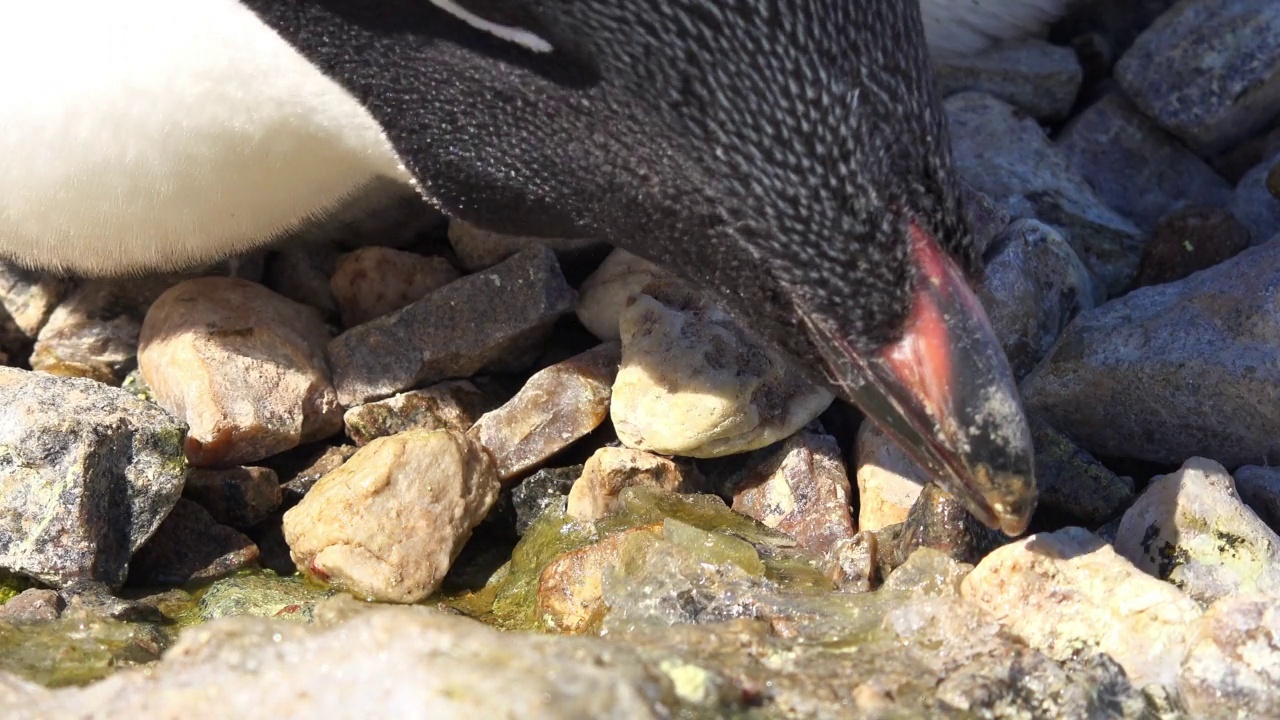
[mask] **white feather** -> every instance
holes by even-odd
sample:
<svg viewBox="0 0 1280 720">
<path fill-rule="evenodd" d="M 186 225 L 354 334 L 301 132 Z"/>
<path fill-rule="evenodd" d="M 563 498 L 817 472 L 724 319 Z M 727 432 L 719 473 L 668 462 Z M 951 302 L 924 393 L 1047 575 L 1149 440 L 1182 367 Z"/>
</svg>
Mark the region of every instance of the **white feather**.
<svg viewBox="0 0 1280 720">
<path fill-rule="evenodd" d="M 1050 23 L 1062 17 L 1078 0 L 920 0 L 926 35 L 933 55 L 940 58 L 976 52 L 1002 40 L 1018 39 L 1042 34 Z"/>
</svg>

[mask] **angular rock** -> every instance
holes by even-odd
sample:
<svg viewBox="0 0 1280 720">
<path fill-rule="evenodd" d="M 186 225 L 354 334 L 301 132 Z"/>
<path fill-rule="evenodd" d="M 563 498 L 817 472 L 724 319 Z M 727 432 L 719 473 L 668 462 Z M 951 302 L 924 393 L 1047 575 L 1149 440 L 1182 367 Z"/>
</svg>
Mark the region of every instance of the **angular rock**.
<svg viewBox="0 0 1280 720">
<path fill-rule="evenodd" d="M 1272 530 L 1280 533 L 1280 468 L 1261 466 L 1241 466 L 1232 474 L 1238 495 Z"/>
<path fill-rule="evenodd" d="M 315 310 L 279 296 L 260 285 L 235 278 L 208 277 L 184 282 L 168 290 L 153 304 L 142 327 L 139 368 L 160 405 L 186 421 L 190 427 L 185 449 L 193 466 L 216 467 L 250 463 L 303 444 L 330 436 L 341 429 L 341 412 L 322 350 L 329 333 Z"/>
<path fill-rule="evenodd" d="M 1220 150 L 1264 128 L 1280 111 L 1280 6 L 1270 0 L 1187 0 L 1164 13 L 1138 38 L 1115 66 L 1115 78 L 1144 113 L 1202 154 Z"/>
<path fill-rule="evenodd" d="M 99 580 L 118 587 L 124 580 L 130 555 L 149 538 L 180 497 L 185 470 L 182 449 L 183 428 L 172 416 L 124 391 L 83 379 L 61 378 L 9 368 L 0 368 L 0 464 L 0 566 L 59 588 L 80 580 Z"/>
<path fill-rule="evenodd" d="M 857 526 L 859 531 L 876 531 L 904 522 L 923 489 L 931 480 L 929 473 L 919 466 L 901 447 L 873 422 L 864 421 L 858 431 L 856 443 L 856 475 L 859 497 L 859 512 Z"/>
<path fill-rule="evenodd" d="M 448 239 L 462 267 L 469 272 L 476 272 L 490 267 L 520 252 L 533 247 L 544 247 L 562 253 L 572 253 L 586 250 L 599 244 L 597 240 L 587 239 L 545 238 L 509 235 L 487 231 L 454 219 L 449 222 Z"/>
<path fill-rule="evenodd" d="M 485 368 L 518 360 L 545 337 L 555 320 L 572 309 L 577 296 L 566 283 L 552 251 L 540 246 L 525 249 L 486 271 L 466 276 L 395 312 L 344 332 L 330 343 L 328 351 L 340 400 L 347 407 L 444 379 L 468 377 Z"/>
<path fill-rule="evenodd" d="M 1199 605 L 1173 586 L 1146 575 L 1115 553 L 1108 544 L 1081 528 L 1067 528 L 1057 532 L 1037 534 L 998 549 L 982 560 L 961 582 L 961 594 L 990 613 L 1011 632 L 1053 658 L 1063 660 L 1082 653 L 1105 652 L 1121 664 L 1134 686 L 1142 687 L 1150 683 L 1172 684 L 1178 676 L 1178 665 L 1186 645 L 1186 628 L 1202 614 Z"/>
<path fill-rule="evenodd" d="M 1055 148 L 1035 121 L 1020 114 L 1004 102 L 980 93 L 966 92 L 951 96 L 945 102 L 951 132 L 955 166 L 962 177 L 1018 218 L 1036 218 L 1061 230 L 1073 249 L 1111 295 L 1124 288 L 1135 271 L 1142 244 L 1142 232 L 1132 222 L 1105 205 L 1083 177 L 1073 170 L 1061 152 Z"/>
<path fill-rule="evenodd" d="M 1067 518 L 1081 524 L 1096 526 L 1118 516 L 1134 498 L 1135 490 L 1132 478 L 1118 476 L 1095 458 L 1034 414 L 1029 419 L 1035 456 L 1035 476 L 1038 493 L 1037 512 L 1050 512 L 1058 519 Z"/>
<path fill-rule="evenodd" d="M 424 297 L 431 292 L 457 279 L 460 275 L 444 257 L 429 257 L 387 247 L 372 246 L 358 249 L 339 257 L 335 270 L 330 278 L 330 286 L 345 327 L 350 328 L 399 309 Z"/>
<path fill-rule="evenodd" d="M 336 590 L 320 588 L 300 577 L 280 577 L 261 572 L 247 572 L 215 581 L 201 593 L 196 611 L 201 622 L 209 622 L 220 618 L 245 616 L 282 619 L 294 622 L 309 623 L 314 621 L 316 608 L 322 601 L 337 594 Z"/>
<path fill-rule="evenodd" d="M 800 432 L 788 439 L 775 451 L 746 473 L 742 483 L 735 489 L 732 508 L 796 539 L 799 545 L 816 553 L 825 553 L 838 541 L 853 538 L 855 531 L 851 514 L 851 488 L 839 447 L 834 438 L 824 434 Z"/>
<path fill-rule="evenodd" d="M 1280 461 L 1280 296 L 1270 290 L 1280 281 L 1280 240 L 1247 250 L 1224 263 L 1177 282 L 1143 288 L 1075 318 L 1046 360 L 1020 385 L 1026 408 L 1078 441 L 1084 449 L 1098 456 L 1133 458 L 1175 465 L 1191 455 L 1210 457 L 1226 465 Z"/>
<path fill-rule="evenodd" d="M 828 552 L 828 556 L 833 560 L 836 570 L 834 578 L 839 590 L 846 592 L 868 592 L 875 588 L 879 578 L 878 546 L 876 535 L 872 532 L 860 532 L 851 537 L 839 539 L 833 544 Z"/>
<path fill-rule="evenodd" d="M 512 488 L 512 500 L 517 517 L 516 526 L 517 535 L 523 536 L 536 519 L 545 511 L 557 504 L 562 510 L 566 505 L 567 497 L 573 485 L 582 474 L 585 466 L 578 465 L 560 468 L 544 468 L 523 479 Z"/>
<path fill-rule="evenodd" d="M 468 380 L 442 382 L 427 388 L 402 393 L 386 399 L 357 406 L 346 411 L 343 418 L 347 434 L 359 447 L 377 438 L 413 429 L 448 429 L 466 432 L 492 405 L 488 397 Z"/>
<path fill-rule="evenodd" d="M 607 343 L 534 374 L 516 396 L 500 407 L 486 414 L 468 431 L 468 435 L 485 447 L 494 457 L 500 479 L 507 483 L 534 469 L 543 462 L 598 427 L 608 415 L 611 389 L 619 363 L 619 349 L 617 343 Z"/>
<path fill-rule="evenodd" d="M 414 430 L 373 441 L 355 453 L 343 466 L 321 479 L 301 501 L 284 515 L 284 532 L 296 564 L 306 575 L 368 599 L 413 603 L 435 591 L 473 529 L 484 518 L 498 497 L 499 484 L 493 462 L 487 451 L 456 431 Z"/>
<path fill-rule="evenodd" d="M 281 508 L 286 510 L 294 506 L 324 476 L 335 470 L 348 460 L 359 448 L 348 445 L 331 446 L 322 445 L 298 448 L 306 453 L 285 454 L 271 459 L 278 476 L 281 480 L 282 498 Z"/>
<path fill-rule="evenodd" d="M 973 569 L 973 565 L 959 562 L 950 556 L 938 550 L 930 548 L 920 548 L 915 551 L 886 578 L 882 589 L 888 593 L 905 593 L 920 596 L 945 597 L 959 597 L 963 580 Z"/>
<path fill-rule="evenodd" d="M 152 537 L 134 554 L 129 571 L 129 582 L 133 585 L 181 585 L 191 582 L 209 581 L 257 565 L 259 550 L 250 539 L 232 528 L 218 524 L 208 512 L 192 501 L 180 499 Z"/>
<path fill-rule="evenodd" d="M 1055 143 L 1075 171 L 1084 177 L 1108 206 L 1127 217 L 1145 231 L 1150 231 L 1161 217 L 1186 205 L 1222 208 L 1230 203 L 1232 191 L 1230 184 L 1202 160 L 1145 116 L 1121 92 L 1111 92 L 1075 117 L 1063 130 Z"/>
<path fill-rule="evenodd" d="M 26 358 L 30 353 L 36 337 L 56 307 L 60 304 L 70 285 L 67 280 L 56 276 L 26 269 L 10 262 L 0 262 L 0 351 L 14 358 Z"/>
<path fill-rule="evenodd" d="M 582 283 L 576 314 L 583 326 L 603 341 L 620 340 L 620 318 L 629 301 L 642 292 L 645 286 L 655 279 L 670 277 L 668 273 L 650 262 L 623 250 L 614 250 L 595 271 Z"/>
<path fill-rule="evenodd" d="M 1194 717 L 1215 720 L 1219 718 L 1270 717 L 1280 715 L 1280 600 L 1273 598 L 1244 597 L 1223 599 L 1212 605 L 1190 630 L 1186 655 L 1183 661 L 1178 686 L 1189 711 Z"/>
<path fill-rule="evenodd" d="M 1279 177 L 1273 168 L 1280 167 L 1280 154 L 1276 154 L 1248 171 L 1237 186 L 1229 208 L 1249 229 L 1253 244 L 1265 243 L 1280 235 L 1280 195 L 1269 186 L 1269 177 Z"/>
<path fill-rule="evenodd" d="M 330 278 L 337 266 L 339 255 L 337 248 L 329 244 L 295 243 L 279 249 L 267 265 L 264 283 L 268 288 L 287 298 L 315 308 L 329 315 L 338 313 L 338 306 L 330 285 Z"/>
<path fill-rule="evenodd" d="M 599 520 L 611 514 L 621 492 L 629 487 L 646 486 L 670 492 L 696 492 L 702 485 L 700 476 L 692 467 L 682 466 L 671 460 L 642 451 L 627 448 L 605 447 L 596 451 L 584 464 L 582 474 L 573 484 L 567 497 L 566 515 L 577 520 L 588 522 Z"/>
<path fill-rule="evenodd" d="M 621 318 L 622 362 L 614 387 L 610 414 L 619 438 L 626 446 L 662 454 L 706 458 L 734 454 L 764 447 L 791 435 L 818 416 L 833 400 L 828 390 L 813 386 L 780 357 L 759 346 L 724 312 L 683 284 L 673 283 L 651 284 L 626 307 Z"/>
<path fill-rule="evenodd" d="M 586 631 L 593 622 L 598 622 L 606 610 L 603 595 L 603 575 L 620 562 L 620 547 L 635 533 L 661 533 L 661 526 L 632 528 L 611 535 L 598 542 L 560 556 L 546 567 L 539 577 L 536 602 L 539 615 L 550 629 L 567 633 L 580 633 Z"/>
<path fill-rule="evenodd" d="M 282 491 L 277 474 L 268 468 L 256 467 L 237 467 L 223 470 L 197 469 L 193 468 L 188 471 L 183 492 L 184 497 L 199 504 L 219 523 L 239 529 L 246 529 L 263 521 L 281 505 Z"/>
<path fill-rule="evenodd" d="M 51 622 L 58 619 L 66 605 L 62 598 L 53 590 L 30 588 L 0 605 L 0 622 L 19 624 L 30 623 Z"/>
<path fill-rule="evenodd" d="M 877 530 L 877 556 L 881 576 L 887 576 L 922 547 L 937 550 L 962 563 L 976 563 L 993 550 L 1010 541 L 1003 533 L 985 526 L 935 483 L 926 484 L 903 523 Z"/>
<path fill-rule="evenodd" d="M 1231 212 L 1223 209 L 1188 206 L 1172 212 L 1157 222 L 1145 247 L 1138 272 L 1133 281 L 1133 288 L 1175 281 L 1228 260 L 1250 246 L 1250 232 Z"/>
<path fill-rule="evenodd" d="M 1011 219 L 1008 211 L 985 194 L 975 189 L 967 182 L 959 180 L 961 209 L 970 227 L 976 247 L 980 249 L 980 254 L 985 254 L 999 236 L 1009 224 Z"/>
<path fill-rule="evenodd" d="M 1155 478 L 1122 519 L 1116 538 L 1116 551 L 1141 569 L 1161 579 L 1178 579 L 1173 573 L 1181 567 L 1192 565 L 1214 566 L 1210 588 L 1182 584 L 1184 590 L 1197 599 L 1212 601 L 1226 592 L 1231 593 L 1260 591 L 1280 597 L 1280 537 L 1241 502 L 1231 477 L 1220 464 L 1200 458 L 1191 458 L 1177 472 Z M 1189 578 L 1204 577 L 1207 573 L 1202 572 Z"/>
<path fill-rule="evenodd" d="M 1056 46 L 1037 38 L 997 45 L 980 53 L 952 56 L 934 60 L 940 94 L 945 96 L 964 91 L 984 92 L 1000 99 L 1040 120 L 1056 120 L 1065 117 L 1072 108 L 1083 78 L 1083 71 L 1075 53 L 1069 48 Z"/>
</svg>

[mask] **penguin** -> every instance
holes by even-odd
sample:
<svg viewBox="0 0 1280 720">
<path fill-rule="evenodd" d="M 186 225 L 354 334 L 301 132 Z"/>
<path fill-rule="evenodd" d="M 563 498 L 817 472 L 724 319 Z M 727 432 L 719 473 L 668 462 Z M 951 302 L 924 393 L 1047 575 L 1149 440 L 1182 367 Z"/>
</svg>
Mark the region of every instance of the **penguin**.
<svg viewBox="0 0 1280 720">
<path fill-rule="evenodd" d="M 22 5 L 0 32 L 0 64 L 19 76 L 0 108 L 0 253 L 27 265 L 94 275 L 179 268 L 243 251 L 316 220 L 380 183 L 412 187 L 450 216 L 499 233 L 604 240 L 669 268 L 714 295 L 753 332 L 883 427 L 979 520 L 1012 536 L 1026 531 L 1036 500 L 1030 434 L 1007 363 L 967 280 L 981 271 L 975 246 L 961 215 L 943 114 L 934 90 L 920 4 L 898 0 L 224 0 L 94 2 L 49 0 Z"/>
</svg>

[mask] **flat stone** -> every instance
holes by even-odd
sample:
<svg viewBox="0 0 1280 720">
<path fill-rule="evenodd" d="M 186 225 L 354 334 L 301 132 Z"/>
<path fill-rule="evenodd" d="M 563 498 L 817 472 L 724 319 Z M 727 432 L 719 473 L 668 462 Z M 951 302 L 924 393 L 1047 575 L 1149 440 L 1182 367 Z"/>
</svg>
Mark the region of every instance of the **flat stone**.
<svg viewBox="0 0 1280 720">
<path fill-rule="evenodd" d="M 651 283 L 643 294 L 635 297 L 621 316 L 622 362 L 614 387 L 610 415 L 619 438 L 626 446 L 667 455 L 710 458 L 756 450 L 787 437 L 814 420 L 833 400 L 828 390 L 813 386 L 782 358 L 759 346 L 723 311 L 682 283 Z"/>
<path fill-rule="evenodd" d="M 500 480 L 507 483 L 535 469 L 542 463 L 598 427 L 608 415 L 612 384 L 618 368 L 619 350 L 617 343 L 608 343 L 535 373 L 515 397 L 500 407 L 485 414 L 467 433 L 494 456 Z"/>
<path fill-rule="evenodd" d="M 461 274 L 443 257 L 429 257 L 388 247 L 370 246 L 340 256 L 329 282 L 345 328 L 350 328 L 390 313 L 418 300 L 458 278 Z"/>
<path fill-rule="evenodd" d="M 1277 153 L 1250 169 L 1239 182 L 1229 208 L 1249 229 L 1253 244 L 1265 243 L 1280 235 L 1280 197 L 1272 187 L 1269 178 L 1280 177 L 1273 168 L 1280 167 L 1280 153 Z"/>
<path fill-rule="evenodd" d="M 1120 663 L 1136 688 L 1152 683 L 1173 684 L 1178 676 L 1178 667 L 1186 645 L 1186 630 L 1202 614 L 1199 605 L 1173 586 L 1146 575 L 1116 553 L 1105 542 L 1081 528 L 1067 528 L 1056 532 L 1036 534 L 1001 548 L 988 555 L 961 582 L 961 595 L 993 615 L 1006 629 L 1053 658 L 1061 660 L 1084 653 L 1105 652 Z"/>
<path fill-rule="evenodd" d="M 1120 91 L 1107 94 L 1072 119 L 1057 138 L 1056 145 L 1071 165 L 1110 207 L 1128 218 L 1145 231 L 1150 231 L 1161 217 L 1186 205 L 1225 207 L 1230 203 L 1232 191 L 1230 184 L 1202 160 L 1140 112 Z"/>
<path fill-rule="evenodd" d="M 1280 240 L 1248 250 L 1225 262 L 1177 282 L 1143 288 L 1076 317 L 1045 361 L 1020 385 L 1026 408 L 1078 441 L 1082 447 L 1097 456 L 1131 458 L 1176 465 L 1192 454 L 1212 458 L 1226 465 L 1280 461 L 1280 297 L 1272 290 L 1280 280 Z"/>
<path fill-rule="evenodd" d="M 330 343 L 328 350 L 339 398 L 348 407 L 446 379 L 468 377 L 484 369 L 521 359 L 544 339 L 557 318 L 573 309 L 577 294 L 566 284 L 552 251 L 538 245 L 520 252 L 489 269 L 451 283 L 400 310 L 344 332 Z"/>
<path fill-rule="evenodd" d="M 498 497 L 499 485 L 493 461 L 484 449 L 456 431 L 411 431 L 375 440 L 356 452 L 343 466 L 321 479 L 301 501 L 284 515 L 284 532 L 297 567 L 312 578 L 369 599 L 407 603 L 417 602 L 435 591 L 476 525 L 484 518 Z"/>
<path fill-rule="evenodd" d="M 1220 150 L 1263 129 L 1280 111 L 1280 6 L 1270 0 L 1189 0 L 1165 12 L 1137 38 L 1115 67 L 1115 78 L 1144 113 L 1202 154 Z"/>
<path fill-rule="evenodd" d="M 1273 531 L 1280 532 L 1280 468 L 1263 466 L 1243 466 L 1236 469 L 1233 475 L 1236 489 L 1240 497 Z"/>
<path fill-rule="evenodd" d="M 671 276 L 667 272 L 647 261 L 623 250 L 613 250 L 604 261 L 582 284 L 576 314 L 580 322 L 599 339 L 606 341 L 620 339 L 620 318 L 627 304 L 653 280 Z"/>
<path fill-rule="evenodd" d="M 189 500 L 180 499 L 152 537 L 134 553 L 129 572 L 129 582 L 134 585 L 177 585 L 216 579 L 257 565 L 259 553 L 255 544 L 247 537 L 232 528 L 217 523 L 212 516 L 199 505 Z"/>
<path fill-rule="evenodd" d="M 316 311 L 275 294 L 259 284 L 235 278 L 208 277 L 184 282 L 169 289 L 153 304 L 142 327 L 139 368 L 159 404 L 189 424 L 186 452 L 193 466 L 218 467 L 252 463 L 285 450 L 335 434 L 341 429 L 341 412 L 323 353 L 329 332 Z"/>
<path fill-rule="evenodd" d="M 277 474 L 269 468 L 255 467 L 237 467 L 225 469 L 190 469 L 187 474 L 183 493 L 184 497 L 199 504 L 219 523 L 239 529 L 247 529 L 265 520 L 279 507 L 282 501 L 282 490 Z"/>
<path fill-rule="evenodd" d="M 1133 281 L 1133 288 L 1175 281 L 1228 260 L 1249 247 L 1251 238 L 1249 230 L 1227 209 L 1187 206 L 1166 215 L 1155 224 L 1143 253 L 1138 272 Z"/>
<path fill-rule="evenodd" d="M 180 497 L 185 470 L 182 448 L 183 428 L 172 416 L 124 391 L 87 380 L 57 377 L 9 368 L 0 369 L 0 455 L 0 569 L 33 577 L 57 588 L 85 580 L 98 580 L 117 587 L 124 581 L 129 557 L 156 529 Z"/>
<path fill-rule="evenodd" d="M 583 466 L 582 474 L 573 484 L 567 497 L 567 516 L 582 521 L 596 521 L 612 513 L 621 492 L 627 488 L 643 485 L 671 492 L 696 492 L 704 484 L 695 469 L 644 451 L 626 448 L 604 447 L 596 451 Z"/>
<path fill-rule="evenodd" d="M 442 382 L 420 390 L 413 390 L 382 400 L 368 403 L 348 409 L 343 418 L 347 434 L 359 447 L 377 438 L 413 429 L 448 429 L 465 432 L 487 411 L 493 408 L 487 395 L 467 380 Z"/>
<path fill-rule="evenodd" d="M 978 53 L 955 55 L 935 60 L 934 64 L 940 93 L 945 96 L 964 91 L 976 91 L 990 94 L 1041 120 L 1056 120 L 1065 117 L 1071 110 L 1083 79 L 1083 71 L 1075 53 L 1069 48 L 1053 45 L 1038 38 L 999 44 Z"/>
<path fill-rule="evenodd" d="M 1125 287 L 1135 271 L 1143 240 L 1141 230 L 1131 221 L 1109 208 L 1081 175 L 1073 169 L 1065 156 L 1049 141 L 1038 124 L 995 97 L 967 91 L 950 97 L 944 103 L 949 118 L 955 166 L 960 175 L 977 189 L 1008 209 L 1014 218 L 1036 218 L 1061 230 L 1067 241 L 1109 294 L 1114 294 Z"/>
<path fill-rule="evenodd" d="M 931 480 L 929 473 L 922 468 L 891 438 L 876 423 L 864 421 L 858 431 L 856 442 L 856 475 L 859 497 L 859 512 L 857 526 L 860 531 L 876 531 L 904 522 L 923 489 Z"/>
<path fill-rule="evenodd" d="M 1243 597 L 1224 599 L 1214 603 L 1190 629 L 1188 646 L 1177 685 L 1192 717 L 1210 720 L 1249 717 L 1272 717 L 1280 715 L 1280 601 L 1274 598 Z"/>
</svg>

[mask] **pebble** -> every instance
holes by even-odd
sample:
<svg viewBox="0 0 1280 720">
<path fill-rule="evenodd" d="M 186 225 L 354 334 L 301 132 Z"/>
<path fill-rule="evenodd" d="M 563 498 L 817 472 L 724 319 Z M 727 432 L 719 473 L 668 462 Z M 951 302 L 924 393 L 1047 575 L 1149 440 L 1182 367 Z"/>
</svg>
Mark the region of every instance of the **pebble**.
<svg viewBox="0 0 1280 720">
<path fill-rule="evenodd" d="M 500 407 L 482 416 L 467 433 L 494 456 L 499 477 L 506 484 L 535 469 L 547 460 L 599 426 L 608 417 L 611 387 L 618 369 L 619 351 L 617 343 L 605 343 L 593 349 L 535 373 L 512 399 Z"/>
<path fill-rule="evenodd" d="M 764 447 L 788 437 L 817 417 L 833 400 L 828 390 L 813 386 L 780 357 L 755 344 L 729 315 L 681 283 L 651 284 L 626 307 L 621 318 L 622 360 L 614 386 L 610 414 L 619 439 L 627 446 L 660 454 L 704 458 L 736 454 Z"/>
<path fill-rule="evenodd" d="M 488 268 L 530 247 L 543 247 L 568 255 L 591 250 L 600 243 L 590 239 L 539 238 L 504 234 L 487 231 L 458 220 L 451 220 L 448 229 L 448 239 L 462 267 L 471 273 Z"/>
<path fill-rule="evenodd" d="M 1141 572 L 1096 536 L 1080 528 L 1071 527 L 1051 533 L 1038 533 L 998 549 L 983 559 L 961 582 L 961 595 L 995 617 L 1007 630 L 1055 659 L 1062 660 L 1085 653 L 1104 652 L 1119 662 L 1136 688 L 1152 683 L 1172 685 L 1178 677 L 1179 663 L 1186 646 L 1186 629 L 1202 614 L 1199 605 L 1176 588 Z"/>
<path fill-rule="evenodd" d="M 650 262 L 623 250 L 613 250 L 601 265 L 585 280 L 580 289 L 579 301 L 575 312 L 578 319 L 590 332 L 603 341 L 617 340 L 621 339 L 620 318 L 627 304 L 653 280 L 667 278 L 669 274 Z"/>
<path fill-rule="evenodd" d="M 34 341 L 52 313 L 61 302 L 72 284 L 66 280 L 52 275 L 29 270 L 10 262 L 0 261 L 0 308 L 4 309 L 0 316 L 0 351 L 12 358 L 24 358 L 30 355 Z"/>
<path fill-rule="evenodd" d="M 201 506 L 189 500 L 180 499 L 152 536 L 135 553 L 130 563 L 128 580 L 134 586 L 178 585 L 212 580 L 258 565 L 259 549 L 248 537 L 229 527 L 220 524 Z"/>
<path fill-rule="evenodd" d="M 557 318 L 573 309 L 577 295 L 566 283 L 553 252 L 538 245 L 522 251 L 487 270 L 464 277 L 395 312 L 344 332 L 329 344 L 328 352 L 340 401 L 348 407 L 445 379 L 469 377 L 485 368 L 517 366 L 542 344 Z"/>
<path fill-rule="evenodd" d="M 345 327 L 350 328 L 390 313 L 418 300 L 458 278 L 461 274 L 443 257 L 429 257 L 387 247 L 371 246 L 357 249 L 338 258 L 335 269 L 329 281 L 331 290 Z"/>
<path fill-rule="evenodd" d="M 183 492 L 184 497 L 199 504 L 219 523 L 243 530 L 258 524 L 268 518 L 281 504 L 283 493 L 277 474 L 269 468 L 257 467 L 236 467 L 225 469 L 203 469 L 193 468 L 188 471 Z"/>
<path fill-rule="evenodd" d="M 974 187 L 1008 209 L 1014 218 L 1036 218 L 1061 230 L 1073 249 L 1110 295 L 1123 290 L 1135 271 L 1142 246 L 1142 232 L 1133 222 L 1109 208 L 1050 141 L 1037 123 L 1007 104 L 983 93 L 965 92 L 951 96 L 945 102 L 951 133 L 955 166 L 960 175 Z"/>
<path fill-rule="evenodd" d="M 935 484 L 931 483 L 925 486 L 903 522 L 877 531 L 877 555 L 881 576 L 887 576 L 913 553 L 923 547 L 937 550 L 962 563 L 975 563 L 1010 540 L 1002 532 L 986 527 L 949 495 Z"/>
<path fill-rule="evenodd" d="M 563 554 L 547 565 L 539 576 L 536 599 L 537 610 L 544 624 L 550 629 L 565 633 L 581 633 L 589 630 L 592 624 L 599 621 L 606 611 L 603 594 L 603 577 L 609 569 L 618 565 L 621 559 L 621 546 L 637 533 L 657 534 L 661 532 L 661 526 L 645 526 L 623 530 L 585 547 Z"/>
<path fill-rule="evenodd" d="M 1221 264 L 1177 282 L 1143 288 L 1076 317 L 1047 359 L 1020 385 L 1026 408 L 1077 441 L 1095 456 L 1178 464 L 1191 455 L 1210 457 L 1226 465 L 1280 461 L 1280 298 L 1273 290 L 1280 281 L 1280 240 L 1248 250 Z"/>
<path fill-rule="evenodd" d="M 1250 246 L 1250 231 L 1229 211 L 1224 209 L 1187 206 L 1169 213 L 1155 224 L 1143 253 L 1138 272 L 1132 284 L 1134 288 L 1179 280 L 1197 272 L 1224 262 Z"/>
<path fill-rule="evenodd" d="M 1240 500 L 1231 477 L 1220 464 L 1201 458 L 1191 458 L 1177 472 L 1156 477 L 1133 505 L 1125 512 L 1116 536 L 1116 551 L 1140 569 L 1162 579 L 1179 579 L 1174 572 L 1185 566 L 1209 566 L 1207 570 L 1193 569 L 1188 577 L 1182 569 L 1182 589 L 1197 599 L 1210 602 L 1225 594 L 1263 592 L 1280 597 L 1280 538 Z M 1206 579 L 1207 585 L 1190 582 L 1197 579 Z"/>
<path fill-rule="evenodd" d="M 1118 90 L 1105 95 L 1074 118 L 1063 130 L 1055 143 L 1076 172 L 1080 174 L 1109 206 L 1149 232 L 1160 218 L 1186 205 L 1223 208 L 1231 202 L 1232 186 L 1206 163 L 1145 116 Z"/>
<path fill-rule="evenodd" d="M 1274 531 L 1280 533 L 1280 468 L 1263 466 L 1240 466 L 1233 474 L 1236 489 L 1241 499 Z"/>
<path fill-rule="evenodd" d="M 323 353 L 329 333 L 317 312 L 248 281 L 234 278 L 209 277 L 184 282 L 163 293 L 152 306 L 142 327 L 139 368 L 157 403 L 189 424 L 185 451 L 193 466 L 222 467 L 255 462 L 299 445 L 329 437 L 341 430 L 341 412 Z"/>
<path fill-rule="evenodd" d="M 863 421 L 856 438 L 856 476 L 859 497 L 857 526 L 860 531 L 877 531 L 904 522 L 923 489 L 931 480 L 930 475 L 913 460 L 900 445 L 873 422 Z"/>
<path fill-rule="evenodd" d="M 0 449 L 0 569 L 32 577 L 56 588 L 86 580 L 96 580 L 117 587 L 124 581 L 130 555 L 152 535 L 181 495 L 185 471 L 182 449 L 183 428 L 172 416 L 124 391 L 89 380 L 59 377 L 0 367 Z"/>
<path fill-rule="evenodd" d="M 603 447 L 596 451 L 585 463 L 581 474 L 573 484 L 568 494 L 566 511 L 569 517 L 586 522 L 591 522 L 605 518 L 613 512 L 621 492 L 629 487 L 646 486 L 672 492 L 696 492 L 704 483 L 695 469 L 644 451 L 618 447 Z"/>
<path fill-rule="evenodd" d="M 31 588 L 22 592 L 0 605 L 0 623 L 33 623 L 50 622 L 58 619 L 67 605 L 55 590 Z"/>
<path fill-rule="evenodd" d="M 1053 45 L 1038 38 L 1000 44 L 978 53 L 955 55 L 935 60 L 936 81 L 941 95 L 946 96 L 963 91 L 984 92 L 1000 99 L 1040 120 L 1059 120 L 1066 116 L 1072 108 L 1083 78 L 1083 71 L 1075 53 L 1069 48 Z"/>
<path fill-rule="evenodd" d="M 585 465 L 580 464 L 572 466 L 556 468 L 543 468 L 518 482 L 512 489 L 512 500 L 516 516 L 516 531 L 518 535 L 523 536 L 536 519 L 551 507 L 565 508 L 568 495 L 574 484 L 584 471 Z"/>
<path fill-rule="evenodd" d="M 1274 167 L 1280 167 L 1280 152 L 1247 171 L 1237 186 L 1229 209 L 1249 228 L 1253 244 L 1265 243 L 1280 235 L 1280 195 L 1269 187 L 1268 178 L 1277 176 Z"/>
<path fill-rule="evenodd" d="M 1259 131 L 1280 112 L 1280 6 L 1272 0 L 1188 0 L 1163 13 L 1133 44 L 1115 66 L 1115 79 L 1146 115 L 1202 154 L 1218 151 Z"/>
<path fill-rule="evenodd" d="M 377 438 L 413 429 L 448 429 L 465 432 L 487 411 L 493 408 L 488 396 L 467 379 L 439 383 L 426 388 L 398 394 L 387 399 L 368 403 L 348 409 L 343 418 L 347 434 L 356 445 L 362 446 Z"/>
<path fill-rule="evenodd" d="M 1212 605 L 1190 630 L 1187 650 L 1177 685 L 1192 717 L 1208 720 L 1280 716 L 1280 601 L 1275 598 L 1239 597 L 1220 600 Z"/>
<path fill-rule="evenodd" d="M 284 515 L 284 532 L 296 565 L 310 577 L 368 599 L 405 603 L 417 602 L 435 591 L 476 525 L 484 518 L 498 497 L 499 481 L 490 454 L 459 432 L 414 430 L 373 441 L 355 453 L 343 466 L 322 478 L 298 504 Z"/>
<path fill-rule="evenodd" d="M 854 593 L 868 592 L 874 589 L 879 579 L 877 536 L 872 532 L 863 531 L 849 537 L 838 539 L 830 547 L 828 554 L 834 565 L 834 579 L 839 590 Z"/>
<path fill-rule="evenodd" d="M 1035 476 L 1038 493 L 1037 512 L 1049 514 L 1060 524 L 1066 521 L 1089 526 L 1097 526 L 1117 517 L 1133 501 L 1135 494 L 1134 482 L 1131 478 L 1118 476 L 1090 454 L 1080 448 L 1070 439 L 1033 414 L 1029 420 L 1035 456 Z"/>
</svg>

